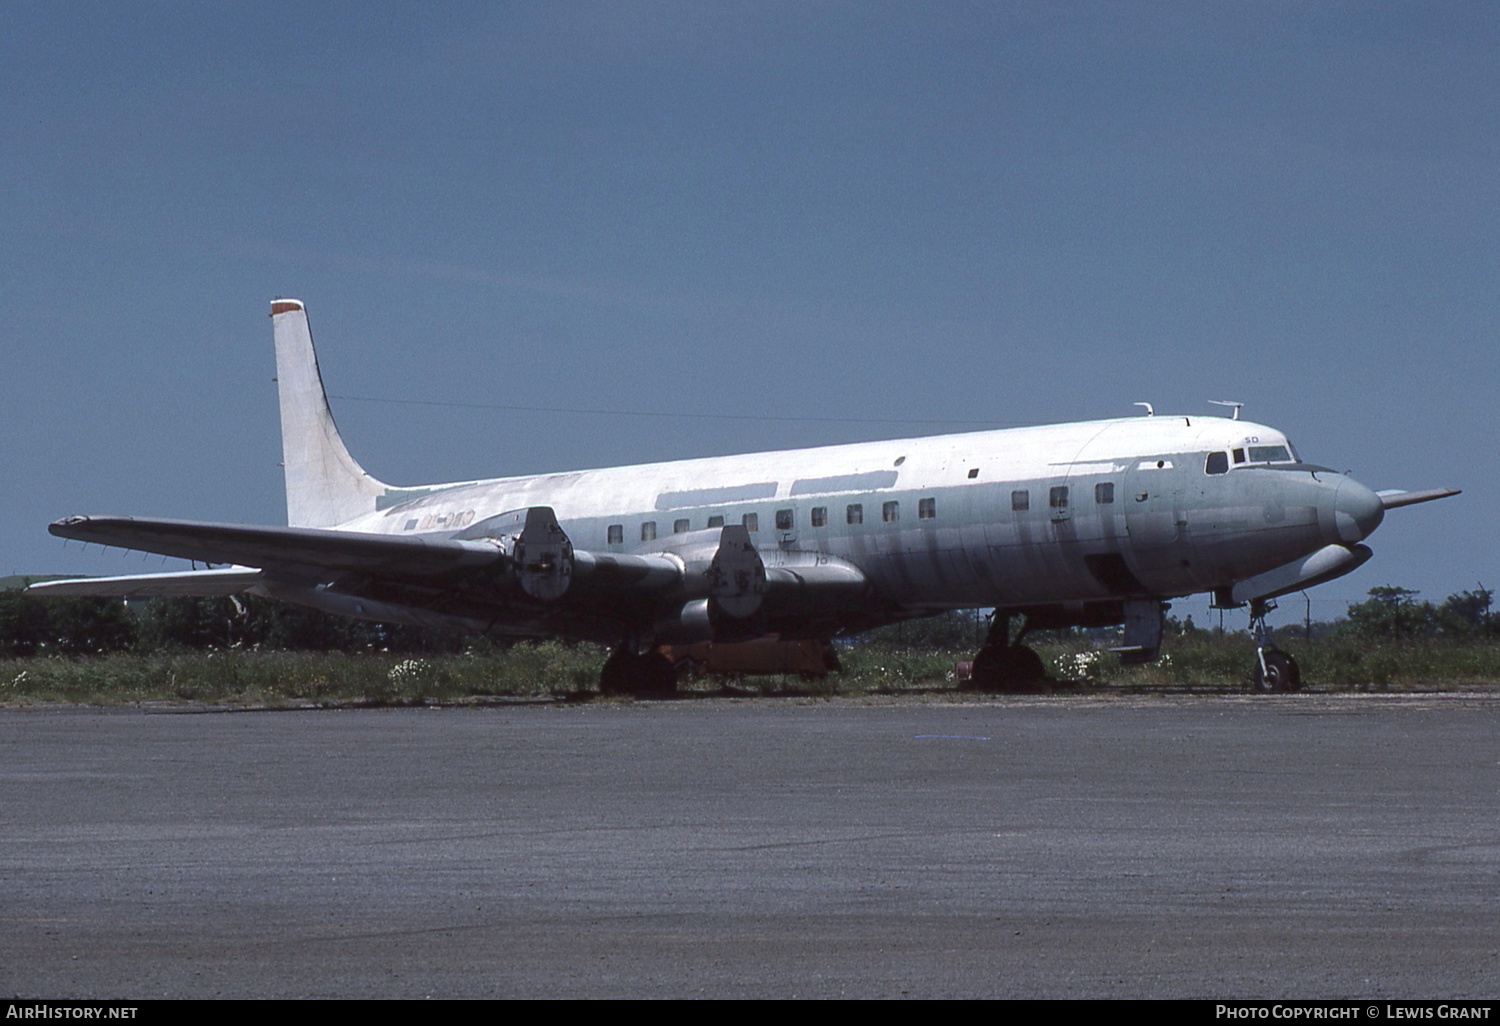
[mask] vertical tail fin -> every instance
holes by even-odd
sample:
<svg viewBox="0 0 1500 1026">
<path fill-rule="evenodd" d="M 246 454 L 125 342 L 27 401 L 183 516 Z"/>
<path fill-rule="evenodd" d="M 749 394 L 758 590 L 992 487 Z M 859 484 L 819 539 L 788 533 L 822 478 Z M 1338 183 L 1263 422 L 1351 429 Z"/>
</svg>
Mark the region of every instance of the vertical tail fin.
<svg viewBox="0 0 1500 1026">
<path fill-rule="evenodd" d="M 304 304 L 296 299 L 276 299 L 271 306 L 275 342 L 288 522 L 293 527 L 331 527 L 376 509 L 376 500 L 388 490 L 387 486 L 364 471 L 347 450 L 334 423 L 318 366 Z"/>
</svg>

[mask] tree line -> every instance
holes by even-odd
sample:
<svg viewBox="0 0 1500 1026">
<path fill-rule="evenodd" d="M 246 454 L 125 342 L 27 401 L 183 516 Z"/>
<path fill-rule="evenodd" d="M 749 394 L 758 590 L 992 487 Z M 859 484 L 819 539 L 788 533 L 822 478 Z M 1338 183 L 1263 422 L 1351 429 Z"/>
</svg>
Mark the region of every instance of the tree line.
<svg viewBox="0 0 1500 1026">
<path fill-rule="evenodd" d="M 1419 591 L 1387 585 L 1369 589 L 1367 601 L 1349 606 L 1343 628 L 1358 635 L 1394 638 L 1429 638 L 1442 636 L 1464 638 L 1500 635 L 1500 615 L 1492 609 L 1493 591 L 1482 586 L 1450 595 L 1440 605 L 1418 600 Z"/>
<path fill-rule="evenodd" d="M 229 598 L 174 597 L 130 602 L 100 598 L 43 599 L 11 589 L 0 590 L 0 658 L 130 651 L 146 653 L 175 650 L 252 649 L 295 651 L 376 651 L 419 654 L 438 654 L 504 646 L 504 641 L 460 631 L 356 621 L 251 595 Z M 1346 619 L 1324 626 L 1319 635 L 1350 635 L 1373 638 L 1474 640 L 1500 637 L 1500 616 L 1493 608 L 1493 591 L 1482 586 L 1450 595 L 1439 604 L 1419 600 L 1418 591 L 1389 585 L 1371 588 L 1365 601 L 1348 606 Z M 961 611 L 880 628 L 861 635 L 859 641 L 888 647 L 962 651 L 978 647 L 984 636 L 985 620 L 974 611 Z M 1194 629 L 1169 617 L 1169 634 Z"/>
<path fill-rule="evenodd" d="M 17 590 L 0 590 L 0 658 L 130 651 L 146 653 L 175 650 L 253 649 L 296 651 L 382 651 L 418 654 L 448 653 L 500 644 L 485 636 L 458 631 L 357 621 L 252 595 L 223 598 L 171 597 L 125 603 L 117 599 L 83 597 L 42 599 Z"/>
</svg>

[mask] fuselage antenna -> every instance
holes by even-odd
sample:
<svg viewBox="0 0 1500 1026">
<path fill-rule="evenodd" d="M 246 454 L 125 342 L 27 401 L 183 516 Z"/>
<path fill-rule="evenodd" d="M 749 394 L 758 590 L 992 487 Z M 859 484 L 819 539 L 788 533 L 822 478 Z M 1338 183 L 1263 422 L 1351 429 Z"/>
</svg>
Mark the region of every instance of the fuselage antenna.
<svg viewBox="0 0 1500 1026">
<path fill-rule="evenodd" d="M 1134 405 L 1144 408 L 1147 416 L 1154 416 L 1154 409 L 1152 404 L 1148 402 L 1135 402 Z"/>
<path fill-rule="evenodd" d="M 1238 421 L 1241 409 L 1244 404 L 1242 402 L 1219 400 L 1210 400 L 1210 404 L 1232 407 L 1232 412 L 1231 419 Z"/>
</svg>

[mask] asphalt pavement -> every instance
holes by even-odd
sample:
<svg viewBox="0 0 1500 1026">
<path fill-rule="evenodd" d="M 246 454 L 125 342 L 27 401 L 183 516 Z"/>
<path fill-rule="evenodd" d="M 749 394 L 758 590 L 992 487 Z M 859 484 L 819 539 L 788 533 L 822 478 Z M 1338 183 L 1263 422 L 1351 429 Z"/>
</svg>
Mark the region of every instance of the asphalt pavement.
<svg viewBox="0 0 1500 1026">
<path fill-rule="evenodd" d="M 1500 992 L 1500 699 L 1480 696 L 1293 695 L 979 698 L 972 700 L 683 700 L 651 703 L 523 704 L 477 708 L 262 712 L 0 709 L 0 991 L 25 998 L 292 997 L 918 997 L 1495 998 Z"/>
</svg>

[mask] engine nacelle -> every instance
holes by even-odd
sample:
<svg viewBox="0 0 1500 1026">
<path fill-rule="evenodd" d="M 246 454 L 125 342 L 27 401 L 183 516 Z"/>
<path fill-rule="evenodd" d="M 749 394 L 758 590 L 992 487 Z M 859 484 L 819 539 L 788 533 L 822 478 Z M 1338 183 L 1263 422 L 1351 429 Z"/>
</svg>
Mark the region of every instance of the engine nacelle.
<svg viewBox="0 0 1500 1026">
<path fill-rule="evenodd" d="M 1297 591 L 1343 576 L 1358 568 L 1373 555 L 1372 550 L 1363 545 L 1345 546 L 1331 543 L 1306 557 L 1236 583 L 1229 593 L 1233 603 L 1238 604 L 1253 600 L 1271 598 Z"/>
</svg>

